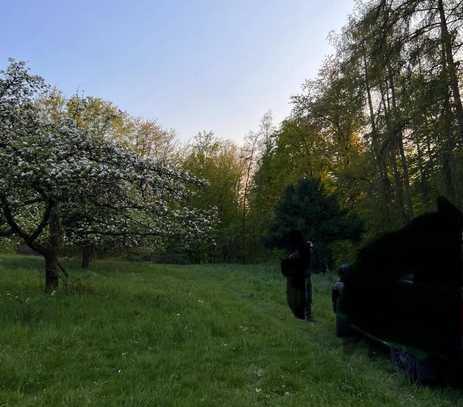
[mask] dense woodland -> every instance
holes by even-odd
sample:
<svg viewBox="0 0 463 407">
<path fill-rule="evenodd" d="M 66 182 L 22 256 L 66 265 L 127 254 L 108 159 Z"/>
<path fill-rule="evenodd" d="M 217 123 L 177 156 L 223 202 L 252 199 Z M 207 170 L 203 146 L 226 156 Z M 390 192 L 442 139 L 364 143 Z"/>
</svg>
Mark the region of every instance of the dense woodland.
<svg viewBox="0 0 463 407">
<path fill-rule="evenodd" d="M 383 0 L 359 3 L 341 34 L 331 36 L 336 52 L 325 60 L 317 77 L 306 80 L 301 94 L 294 96 L 292 114 L 280 125 L 273 124 L 270 114 L 265 115 L 258 130 L 249 134 L 245 146 L 240 149 L 209 134 L 201 134 L 192 146 L 187 159 L 189 170 L 210 180 L 210 189 L 201 198 L 218 206 L 222 221 L 218 248 L 223 259 L 237 256 L 250 260 L 257 254 L 262 254 L 262 238 L 269 233 L 277 204 L 286 188 L 303 177 L 320 180 L 328 192 L 336 194 L 343 208 L 354 212 L 365 222 L 365 240 L 404 224 L 416 215 L 434 209 L 436 195 L 442 194 L 461 207 L 463 203 L 463 185 L 461 181 L 463 166 L 463 110 L 461 96 L 461 28 L 463 20 L 463 2 L 450 0 L 414 1 Z"/>
<path fill-rule="evenodd" d="M 367 223 L 365 239 L 402 225 L 418 214 L 433 208 L 436 196 L 441 193 L 461 207 L 463 191 L 461 181 L 462 170 L 463 110 L 460 92 L 461 78 L 461 30 L 463 7 L 460 1 L 377 1 L 359 5 L 341 34 L 333 37 L 337 52 L 326 59 L 317 77 L 306 81 L 301 94 L 293 97 L 293 114 L 276 128 L 272 128 L 268 115 L 264 118 L 260 130 L 250 136 L 244 151 L 245 162 L 241 184 L 242 239 L 256 243 L 269 227 L 275 205 L 285 188 L 303 176 L 321 180 L 328 190 L 336 191 L 344 208 L 355 211 Z"/>
<path fill-rule="evenodd" d="M 461 61 L 463 2 L 454 0 L 376 0 L 358 3 L 342 33 L 330 36 L 336 52 L 325 59 L 316 78 L 307 79 L 300 93 L 292 98 L 292 113 L 281 123 L 273 123 L 271 113 L 265 114 L 257 130 L 250 132 L 241 146 L 207 131 L 200 132 L 187 146 L 178 141 L 173 130 L 167 130 L 155 121 L 134 118 L 110 102 L 98 98 L 77 95 L 67 98 L 28 72 L 24 64 L 13 61 L 3 75 L 1 101 L 3 148 L 9 146 L 8 154 L 1 158 L 3 177 L 1 188 L 3 214 L 0 220 L 8 226 L 1 232 L 15 244 L 21 240 L 46 257 L 51 251 L 39 243 L 40 239 L 54 239 L 61 252 L 83 253 L 83 263 L 87 266 L 92 254 L 119 253 L 122 246 L 129 256 L 177 262 L 254 262 L 268 259 L 272 254 L 271 236 L 277 228 L 285 198 L 305 179 L 319 192 L 305 200 L 309 213 L 293 215 L 305 218 L 303 228 L 324 252 L 329 250 L 330 264 L 349 258 L 361 242 L 404 224 L 417 215 L 433 208 L 437 195 L 444 195 L 461 208 L 463 204 L 463 107 L 461 93 L 462 66 Z M 79 185 L 75 180 L 76 173 L 68 172 L 59 188 L 48 184 L 50 173 L 42 180 L 47 188 L 37 187 L 39 179 L 30 180 L 37 167 L 22 168 L 23 150 L 12 140 L 19 135 L 27 141 L 32 131 L 37 152 L 60 139 L 57 149 L 73 155 L 85 138 L 87 152 L 75 162 L 87 169 Z M 326 210 L 327 206 L 349 226 L 312 229 L 308 226 Z M 22 184 L 21 197 L 12 198 L 7 191 L 20 180 L 30 179 Z M 61 136 L 46 140 L 37 136 L 51 128 Z M 45 155 L 36 161 L 43 168 L 57 158 Z M 11 173 L 12 153 L 20 170 L 19 175 Z M 88 160 L 99 164 L 98 174 L 89 171 Z M 34 219 L 23 221 L 26 206 Z M 117 156 L 110 165 L 105 161 L 113 152 Z M 46 118 L 47 124 L 38 124 L 37 117 Z M 15 207 L 20 219 L 12 223 Z M 71 194 L 69 190 L 79 188 L 79 195 Z M 11 177 L 9 188 L 4 177 Z M 27 222 L 21 230 L 20 221 Z"/>
</svg>

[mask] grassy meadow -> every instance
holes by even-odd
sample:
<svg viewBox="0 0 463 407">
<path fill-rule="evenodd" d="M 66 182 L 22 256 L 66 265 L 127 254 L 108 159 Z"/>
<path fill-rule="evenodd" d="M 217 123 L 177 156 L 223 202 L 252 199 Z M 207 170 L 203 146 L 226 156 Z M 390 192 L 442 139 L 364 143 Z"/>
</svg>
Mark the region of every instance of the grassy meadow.
<svg viewBox="0 0 463 407">
<path fill-rule="evenodd" d="M 463 406 L 463 393 L 455 389 L 416 387 L 395 371 L 384 356 L 370 357 L 367 346 L 361 343 L 347 349 L 334 334 L 334 316 L 331 310 L 329 292 L 334 276 L 314 276 L 314 313 L 317 323 L 298 321 L 291 317 L 285 302 L 284 281 L 276 266 L 204 265 L 178 266 L 116 261 L 98 261 L 90 272 L 81 272 L 73 262 L 65 263 L 72 278 L 66 289 L 49 296 L 42 293 L 42 260 L 33 257 L 1 256 L 0 264 L 0 406 L 69 406 L 317 406 L 431 406 Z"/>
</svg>

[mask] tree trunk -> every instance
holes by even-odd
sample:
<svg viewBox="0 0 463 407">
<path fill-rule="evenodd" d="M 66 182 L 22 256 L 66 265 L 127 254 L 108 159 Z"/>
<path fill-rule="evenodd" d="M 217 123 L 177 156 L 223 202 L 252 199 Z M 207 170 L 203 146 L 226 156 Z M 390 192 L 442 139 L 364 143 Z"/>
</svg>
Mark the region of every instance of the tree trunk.
<svg viewBox="0 0 463 407">
<path fill-rule="evenodd" d="M 404 215 L 406 223 L 413 218 L 413 207 L 410 186 L 410 180 L 408 164 L 404 146 L 403 135 L 403 128 L 402 121 L 397 104 L 395 85 L 394 77 L 392 68 L 389 64 L 388 68 L 389 84 L 391 89 L 391 93 L 393 117 L 393 135 L 396 139 L 395 145 L 398 149 L 400 162 L 401 163 L 403 178 L 402 176 L 403 195 Z"/>
<path fill-rule="evenodd" d="M 380 189 L 382 197 L 381 202 L 385 224 L 389 224 L 391 221 L 390 206 L 390 201 L 392 193 L 392 190 L 389 178 L 387 172 L 387 166 L 385 162 L 384 157 L 380 150 L 381 150 L 379 145 L 378 134 L 375 121 L 374 112 L 369 81 L 369 76 L 368 67 L 364 49 L 363 61 L 364 77 L 366 88 L 371 128 L 371 134 L 373 151 L 379 173 L 380 181 Z"/>
<path fill-rule="evenodd" d="M 59 218 L 57 205 L 55 205 L 50 212 L 48 247 L 46 250 L 44 255 L 45 259 L 45 290 L 48 294 L 57 289 L 59 284 L 58 275 L 58 255 L 62 241 L 62 232 L 61 223 Z"/>
<path fill-rule="evenodd" d="M 404 198 L 404 190 L 403 185 L 402 178 L 397 165 L 397 161 L 396 157 L 393 152 L 391 155 L 391 161 L 394 177 L 397 201 L 400 209 L 403 223 L 407 223 L 410 219 L 405 205 Z"/>
<path fill-rule="evenodd" d="M 94 256 L 94 247 L 91 245 L 87 245 L 82 247 L 81 266 L 84 269 L 89 269 L 90 265 L 91 262 Z"/>
<path fill-rule="evenodd" d="M 50 293 L 56 290 L 58 287 L 59 280 L 58 279 L 58 258 L 56 252 L 51 251 L 45 256 L 45 292 Z"/>
<path fill-rule="evenodd" d="M 423 204 L 424 204 L 426 209 L 431 206 L 430 187 L 428 181 L 427 175 L 425 174 L 424 161 L 422 150 L 421 146 L 418 139 L 414 138 L 413 140 L 416 147 L 417 155 L 417 162 L 420 178 L 420 183 L 419 181 L 421 195 Z"/>
<path fill-rule="evenodd" d="M 445 191 L 446 195 L 454 202 L 456 198 L 456 194 L 454 186 L 455 179 L 454 156 L 454 151 L 456 142 L 452 130 L 453 114 L 451 106 L 451 98 L 450 91 L 453 87 L 452 69 L 451 64 L 455 69 L 454 65 L 451 46 L 442 2 L 440 0 L 438 6 L 441 19 L 441 51 L 442 73 L 443 80 L 450 85 L 446 88 L 443 109 L 441 116 L 442 133 L 441 152 L 440 151 L 443 178 Z M 463 120 L 460 124 L 458 105 L 456 95 L 459 101 L 459 89 L 457 96 L 453 90 L 454 104 L 456 108 L 456 114 L 457 122 L 460 127 L 460 132 L 463 128 Z"/>
<path fill-rule="evenodd" d="M 403 175 L 405 191 L 405 197 L 408 211 L 408 215 L 409 219 L 412 219 L 414 215 L 414 211 L 413 207 L 412 196 L 410 185 L 410 178 L 409 169 L 404 147 L 402 134 L 399 140 L 399 150 Z"/>
<path fill-rule="evenodd" d="M 454 184 L 455 163 L 454 162 L 454 147 L 450 124 L 451 116 L 448 103 L 444 103 L 443 124 L 443 138 L 444 138 L 441 149 L 442 173 L 445 191 L 446 194 L 449 199 L 454 202 L 456 201 L 456 192 Z"/>
<path fill-rule="evenodd" d="M 393 179 L 395 188 L 394 189 L 395 202 L 401 214 L 402 219 L 402 223 L 407 223 L 409 219 L 408 218 L 407 212 L 404 201 L 403 183 L 402 178 L 397 165 L 397 137 L 395 123 L 396 118 L 393 117 L 393 113 L 391 113 L 390 99 L 388 86 L 390 86 L 386 79 L 385 87 L 380 81 L 379 88 L 384 109 L 384 116 L 386 124 L 386 139 L 383 144 L 382 151 L 385 157 L 389 157 L 389 162 L 392 168 Z"/>
<path fill-rule="evenodd" d="M 438 0 L 438 7 L 440 19 L 441 37 L 446 63 L 446 70 L 448 73 L 449 86 L 452 92 L 454 106 L 455 108 L 457 122 L 459 127 L 458 132 L 461 141 L 463 142 L 463 107 L 461 98 L 456 66 L 453 56 L 453 50 L 451 38 L 448 29 L 443 0 Z"/>
<path fill-rule="evenodd" d="M 247 262 L 248 246 L 247 216 L 248 214 L 248 202 L 252 179 L 255 161 L 255 157 L 257 148 L 258 139 L 258 135 L 253 134 L 249 140 L 250 144 L 250 149 L 249 154 L 247 158 L 244 159 L 248 161 L 245 168 L 244 181 L 243 191 L 241 199 L 242 199 L 241 205 L 242 209 L 241 236 L 241 245 L 242 251 L 241 256 L 243 264 Z"/>
</svg>

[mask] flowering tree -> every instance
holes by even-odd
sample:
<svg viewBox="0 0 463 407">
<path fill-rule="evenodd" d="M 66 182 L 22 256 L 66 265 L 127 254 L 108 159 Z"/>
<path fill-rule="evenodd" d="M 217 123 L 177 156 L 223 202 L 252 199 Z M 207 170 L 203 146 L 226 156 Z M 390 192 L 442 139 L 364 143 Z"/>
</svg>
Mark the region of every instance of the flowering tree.
<svg viewBox="0 0 463 407">
<path fill-rule="evenodd" d="M 127 150 L 131 150 L 141 157 L 155 160 L 160 164 L 173 165 L 179 163 L 173 131 L 164 130 L 157 122 L 135 118 L 117 108 L 114 104 L 96 97 L 86 97 L 75 95 L 67 100 L 58 89 L 53 89 L 44 96 L 39 102 L 43 111 L 52 120 L 56 122 L 71 119 L 76 127 L 83 130 L 98 139 L 111 140 L 116 141 Z M 88 268 L 96 248 L 94 241 L 88 241 L 81 247 L 82 261 L 82 268 Z M 181 247 L 185 247 L 183 240 Z"/>
<path fill-rule="evenodd" d="M 41 78 L 30 74 L 22 62 L 11 62 L 6 71 L 0 77 L 0 226 L 0 235 L 5 236 L 16 236 L 45 258 L 45 287 L 48 292 L 58 288 L 59 253 L 64 243 L 86 244 L 103 240 L 117 244 L 138 245 L 142 240 L 178 237 L 187 240 L 206 238 L 213 223 L 210 213 L 191 209 L 188 204 L 192 186 L 202 183 L 188 174 L 150 159 L 145 159 L 122 147 L 115 142 L 96 137 L 90 132 L 78 127 L 70 120 L 52 120 L 37 101 L 48 88 Z"/>
</svg>

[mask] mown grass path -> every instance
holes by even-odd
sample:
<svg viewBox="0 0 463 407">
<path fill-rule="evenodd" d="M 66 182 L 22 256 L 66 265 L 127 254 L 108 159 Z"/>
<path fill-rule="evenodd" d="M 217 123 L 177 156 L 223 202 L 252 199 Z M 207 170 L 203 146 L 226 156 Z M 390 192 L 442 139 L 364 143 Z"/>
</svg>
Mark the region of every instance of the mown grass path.
<svg viewBox="0 0 463 407">
<path fill-rule="evenodd" d="M 112 261 L 99 261 L 91 272 L 83 273 L 68 262 L 73 281 L 67 293 L 59 292 L 52 296 L 41 294 L 41 260 L 29 257 L 1 256 L 0 264 L 0 406 L 212 406 L 357 406 L 463 406 L 463 393 L 449 389 L 415 387 L 395 372 L 385 358 L 369 359 L 365 345 L 360 345 L 346 354 L 340 341 L 334 335 L 334 317 L 331 310 L 329 290 L 333 276 L 314 276 L 315 325 L 292 319 L 285 302 L 283 280 L 275 266 L 208 265 L 204 266 L 170 266 Z"/>
</svg>

